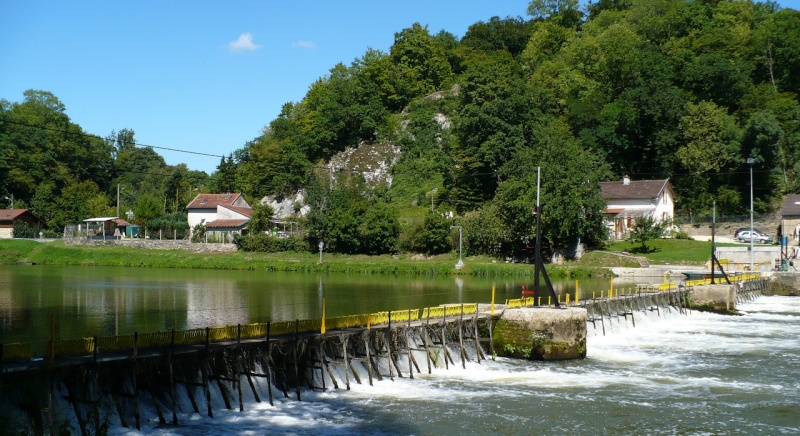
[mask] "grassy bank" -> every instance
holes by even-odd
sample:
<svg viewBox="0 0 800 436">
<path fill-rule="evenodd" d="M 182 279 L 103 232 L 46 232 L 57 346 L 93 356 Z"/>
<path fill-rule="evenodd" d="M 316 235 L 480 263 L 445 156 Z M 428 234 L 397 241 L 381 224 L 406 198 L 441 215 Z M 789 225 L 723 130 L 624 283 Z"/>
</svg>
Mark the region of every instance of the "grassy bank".
<svg viewBox="0 0 800 436">
<path fill-rule="evenodd" d="M 449 254 L 422 259 L 408 255 L 392 256 L 350 256 L 325 253 L 320 265 L 318 253 L 260 253 L 244 252 L 222 253 L 196 253 L 183 250 L 168 250 L 121 247 L 100 247 L 76 245 L 66 245 L 61 241 L 45 243 L 21 240 L 0 240 L 0 263 L 9 264 L 20 262 L 31 262 L 42 265 L 118 266 L 127 267 L 245 270 L 257 270 L 375 274 L 440 275 L 468 275 L 524 277 L 534 275 L 533 265 L 507 263 L 488 257 L 468 257 L 464 259 L 465 267 L 458 271 L 454 267 L 458 259 L 457 254 Z M 549 276 L 555 278 L 580 278 L 609 276 L 609 272 L 598 265 L 577 262 L 563 266 L 547 265 Z"/>
<path fill-rule="evenodd" d="M 636 256 L 646 257 L 651 264 L 692 265 L 703 265 L 711 258 L 711 242 L 680 239 L 658 239 L 656 240 L 648 241 L 647 246 L 651 249 L 647 252 L 642 253 L 635 251 L 640 245 L 635 245 L 625 241 L 615 242 L 606 247 L 606 251 L 613 252 L 626 252 Z M 717 244 L 718 247 L 725 246 L 733 246 L 737 244 Z"/>
</svg>

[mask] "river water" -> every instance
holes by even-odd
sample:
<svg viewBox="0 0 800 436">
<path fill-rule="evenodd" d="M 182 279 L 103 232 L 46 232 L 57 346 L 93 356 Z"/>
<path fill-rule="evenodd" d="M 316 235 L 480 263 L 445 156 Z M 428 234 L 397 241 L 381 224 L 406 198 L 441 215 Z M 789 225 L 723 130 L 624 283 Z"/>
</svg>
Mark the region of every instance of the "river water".
<svg viewBox="0 0 800 436">
<path fill-rule="evenodd" d="M 125 335 L 137 332 L 150 332 L 299 319 L 317 319 L 321 317 L 323 298 L 326 302 L 326 316 L 332 317 L 392 310 L 418 309 L 443 304 L 489 302 L 495 287 L 497 302 L 520 297 L 523 284 L 532 287 L 530 280 L 443 276 L 438 277 L 284 273 L 261 271 L 232 271 L 56 266 L 0 266 L 0 343 L 31 342 L 35 349 L 43 353 L 50 338 L 52 319 L 56 339 L 71 339 L 83 337 Z M 565 293 L 575 294 L 576 285 L 586 298 L 611 286 L 608 279 L 554 281 L 554 286 L 563 299 Z"/>
<path fill-rule="evenodd" d="M 299 435 L 396 434 L 501 434 L 518 435 L 541 434 L 770 434 L 800 434 L 800 297 L 760 297 L 752 302 L 740 305 L 741 317 L 696 312 L 686 315 L 672 313 L 637 314 L 636 327 L 616 321 L 605 335 L 589 326 L 588 353 L 586 360 L 561 362 L 531 362 L 507 359 L 467 363 L 467 368 L 434 369 L 433 374 L 415 374 L 416 378 L 376 381 L 374 386 L 353 384 L 351 391 L 303 392 L 303 401 L 278 399 L 274 406 L 250 402 L 245 412 L 218 410 L 213 419 L 196 415 L 183 416 L 180 428 L 159 428 L 151 421 L 139 432 L 116 427 L 111 434 L 295 434 Z"/>
<path fill-rule="evenodd" d="M 501 359 L 434 369 L 432 374 L 415 374 L 415 379 L 376 380 L 374 385 L 351 383 L 351 390 L 303 391 L 303 402 L 276 395 L 275 406 L 247 400 L 245 412 L 225 410 L 222 404 L 215 404 L 215 419 L 188 413 L 179 414 L 180 427 L 159 427 L 157 421 L 145 421 L 141 431 L 123 428 L 113 421 L 110 434 L 186 435 L 251 434 L 513 434 L 800 434 L 800 297 L 761 297 L 739 306 L 741 317 L 696 312 L 686 315 L 666 311 L 636 314 L 636 328 L 623 318 L 602 330 L 588 325 L 587 358 L 579 361 L 541 362 Z M 107 334 L 136 329 L 141 331 L 258 321 L 264 318 L 318 316 L 320 291 L 351 301 L 351 305 L 333 305 L 337 314 L 358 313 L 396 308 L 421 307 L 456 301 L 488 301 L 490 286 L 498 286 L 498 300 L 517 297 L 521 282 L 441 278 L 435 279 L 393 278 L 375 279 L 371 285 L 359 277 L 271 276 L 242 273 L 113 269 L 0 267 L 0 339 L 25 336 L 56 312 L 59 318 L 59 334 L 74 338 L 87 329 L 98 329 Z M 569 290 L 569 283 L 561 283 L 562 292 Z M 142 415 L 156 416 L 152 410 Z"/>
</svg>

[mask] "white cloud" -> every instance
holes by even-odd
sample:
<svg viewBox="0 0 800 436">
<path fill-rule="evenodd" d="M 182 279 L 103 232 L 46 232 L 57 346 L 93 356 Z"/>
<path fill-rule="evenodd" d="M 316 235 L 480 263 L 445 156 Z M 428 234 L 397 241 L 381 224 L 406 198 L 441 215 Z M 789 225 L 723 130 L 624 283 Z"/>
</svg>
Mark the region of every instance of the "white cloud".
<svg viewBox="0 0 800 436">
<path fill-rule="evenodd" d="M 311 41 L 300 40 L 293 43 L 292 42 L 292 47 L 295 48 L 311 49 L 315 49 L 317 47 L 315 43 Z"/>
<path fill-rule="evenodd" d="M 233 41 L 228 44 L 228 48 L 233 52 L 241 53 L 242 52 L 251 52 L 256 50 L 262 46 L 253 43 L 253 34 L 248 32 L 240 35 L 237 40 Z"/>
</svg>

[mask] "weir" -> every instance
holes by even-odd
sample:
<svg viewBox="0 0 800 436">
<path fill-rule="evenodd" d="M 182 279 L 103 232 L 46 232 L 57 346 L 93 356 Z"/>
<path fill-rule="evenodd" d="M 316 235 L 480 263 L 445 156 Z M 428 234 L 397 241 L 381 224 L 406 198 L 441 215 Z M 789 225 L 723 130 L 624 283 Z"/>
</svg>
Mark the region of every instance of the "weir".
<svg viewBox="0 0 800 436">
<path fill-rule="evenodd" d="M 583 314 L 583 356 L 587 325 L 605 330 L 607 323 L 629 319 L 634 327 L 636 312 L 676 311 L 687 315 L 692 309 L 692 289 L 684 287 L 662 291 L 642 287 L 631 293 L 570 302 L 565 309 L 526 306 L 532 299 L 508 301 L 509 305 L 498 305 L 496 313 L 490 305 L 464 304 L 327 319 L 243 325 L 108 338 L 88 338 L 50 343 L 47 356 L 32 359 L 19 344 L 0 346 L 0 413 L 24 417 L 18 428 L 28 428 L 35 434 L 54 433 L 71 421 L 82 434 L 102 433 L 110 424 L 140 429 L 144 420 L 166 425 L 179 425 L 179 418 L 199 414 L 212 417 L 219 408 L 244 410 L 249 401 L 274 403 L 276 398 L 302 401 L 302 390 L 350 389 L 352 383 L 372 385 L 385 379 L 406 378 L 452 366 L 465 367 L 467 361 L 480 363 L 490 355 L 516 355 L 520 350 L 496 349 L 494 334 L 511 306 L 529 313 L 521 318 L 546 320 L 542 331 L 533 331 L 534 341 L 556 337 L 565 324 L 554 324 L 541 314 L 554 312 L 574 329 L 576 314 Z M 765 291 L 768 282 L 758 279 L 735 285 L 737 302 L 751 299 Z M 527 358 L 548 358 L 529 350 Z M 572 351 L 581 352 L 579 343 Z M 552 358 L 563 358 L 556 351 Z"/>
</svg>

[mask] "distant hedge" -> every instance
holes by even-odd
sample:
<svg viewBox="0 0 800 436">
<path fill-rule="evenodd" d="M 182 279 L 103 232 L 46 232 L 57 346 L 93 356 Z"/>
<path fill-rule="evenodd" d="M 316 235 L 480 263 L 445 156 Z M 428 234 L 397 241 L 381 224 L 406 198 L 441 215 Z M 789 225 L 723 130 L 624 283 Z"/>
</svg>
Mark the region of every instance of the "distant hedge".
<svg viewBox="0 0 800 436">
<path fill-rule="evenodd" d="M 278 238 L 268 234 L 262 233 L 256 233 L 243 236 L 236 235 L 234 239 L 234 243 L 239 250 L 251 252 L 264 252 L 268 253 L 283 252 L 310 252 L 311 248 L 307 240 L 303 237 L 297 236 L 293 236 L 286 238 Z"/>
</svg>

